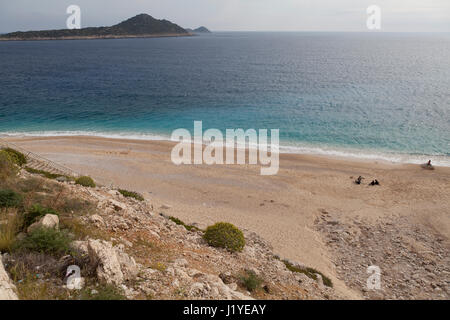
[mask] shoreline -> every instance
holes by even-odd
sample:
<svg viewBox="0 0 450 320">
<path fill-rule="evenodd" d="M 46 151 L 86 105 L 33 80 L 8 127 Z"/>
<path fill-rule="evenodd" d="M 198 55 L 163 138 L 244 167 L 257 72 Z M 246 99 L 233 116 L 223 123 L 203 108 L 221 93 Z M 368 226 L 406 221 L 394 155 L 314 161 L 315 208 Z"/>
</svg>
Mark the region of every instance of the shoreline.
<svg viewBox="0 0 450 320">
<path fill-rule="evenodd" d="M 279 149 L 281 154 L 306 155 L 314 157 L 321 157 L 347 161 L 355 161 L 367 163 L 381 163 L 395 165 L 420 165 L 426 163 L 431 159 L 434 167 L 450 167 L 450 157 L 443 155 L 416 155 L 405 153 L 391 153 L 374 150 L 366 150 L 348 147 L 339 149 L 331 147 L 327 148 L 311 146 L 305 146 L 281 144 L 282 140 Z M 124 135 L 111 133 L 87 133 L 75 131 L 75 132 L 47 133 L 40 134 L 38 133 L 0 133 L 0 139 L 18 139 L 73 138 L 92 138 L 134 141 L 163 141 L 174 145 L 179 142 L 171 140 L 168 136 L 153 134 L 144 134 L 140 136 L 137 134 Z M 245 149 L 255 149 L 255 146 L 249 146 Z M 243 148 L 238 146 L 239 150 Z"/>
<path fill-rule="evenodd" d="M 109 35 L 103 36 L 80 36 L 58 37 L 54 37 L 32 38 L 27 39 L 21 38 L 4 38 L 0 37 L 0 41 L 8 42 L 9 41 L 39 41 L 74 40 L 94 40 L 117 39 L 125 39 L 148 38 L 153 38 L 176 37 L 183 37 L 196 36 L 192 32 L 187 34 L 159 34 L 137 35 L 115 35 L 107 36 Z"/>
<path fill-rule="evenodd" d="M 342 160 L 326 156 L 280 154 L 280 170 L 276 176 L 263 176 L 259 174 L 260 165 L 174 165 L 170 159 L 170 152 L 175 142 L 119 139 L 79 136 L 59 137 L 10 137 L 5 140 L 83 174 L 93 177 L 98 183 L 138 192 L 148 199 L 158 213 L 176 217 L 188 224 L 195 223 L 202 228 L 220 221 L 230 222 L 239 227 L 255 232 L 272 245 L 275 253 L 285 258 L 300 262 L 317 269 L 331 278 L 337 290 L 349 298 L 361 298 L 360 294 L 349 287 L 339 268 L 341 259 L 330 245 L 326 237 L 317 227 L 317 221 L 322 219 L 324 212 L 335 220 L 326 225 L 357 224 L 372 228 L 380 224 L 400 219 L 405 226 L 394 232 L 394 234 L 413 227 L 427 228 L 427 234 L 435 234 L 447 245 L 450 241 L 450 167 L 438 167 L 432 171 L 422 169 L 419 165 L 386 163 L 375 161 Z M 353 181 L 360 175 L 366 178 L 361 185 L 356 185 Z M 381 185 L 372 187 L 367 184 L 373 179 L 377 179 Z M 352 270 L 366 277 L 365 268 L 360 270 Z M 383 270 L 394 267 L 383 265 L 380 259 Z M 409 239 L 411 235 L 405 234 L 404 238 Z M 414 244 L 416 240 L 407 240 Z"/>
</svg>

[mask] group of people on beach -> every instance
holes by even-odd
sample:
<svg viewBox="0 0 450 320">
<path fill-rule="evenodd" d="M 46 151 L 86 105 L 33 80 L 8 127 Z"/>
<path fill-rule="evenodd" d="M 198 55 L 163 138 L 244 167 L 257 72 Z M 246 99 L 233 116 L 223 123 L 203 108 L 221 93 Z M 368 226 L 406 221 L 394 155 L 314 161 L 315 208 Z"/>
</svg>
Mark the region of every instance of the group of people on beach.
<svg viewBox="0 0 450 320">
<path fill-rule="evenodd" d="M 431 170 L 434 170 L 434 168 L 431 162 L 431 160 L 429 160 L 429 161 L 421 166 L 425 169 Z M 374 180 L 372 180 L 370 184 L 369 182 L 369 186 L 379 186 L 380 184 L 378 180 L 376 179 Z M 360 176 L 354 181 L 355 183 L 355 184 L 359 185 L 361 184 L 363 179 L 365 179 L 364 177 Z"/>
<path fill-rule="evenodd" d="M 372 182 L 368 184 L 371 186 L 377 186 L 375 185 L 379 186 L 380 184 L 378 180 L 377 179 L 373 180 L 372 181 Z M 355 180 L 355 183 L 359 185 L 361 184 L 363 179 L 365 179 L 364 177 L 360 176 Z"/>
</svg>

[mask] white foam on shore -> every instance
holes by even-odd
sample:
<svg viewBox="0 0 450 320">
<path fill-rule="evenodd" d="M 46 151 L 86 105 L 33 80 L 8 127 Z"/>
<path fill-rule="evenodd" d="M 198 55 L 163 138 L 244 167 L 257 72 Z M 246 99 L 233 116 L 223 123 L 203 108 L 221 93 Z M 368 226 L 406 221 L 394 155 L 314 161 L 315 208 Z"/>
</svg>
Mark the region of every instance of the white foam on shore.
<svg viewBox="0 0 450 320">
<path fill-rule="evenodd" d="M 450 157 L 445 155 L 409 154 L 405 153 L 385 152 L 352 148 L 319 147 L 307 145 L 280 145 L 279 153 L 296 154 L 316 155 L 363 160 L 384 161 L 394 163 L 398 163 L 421 164 L 426 162 L 431 159 L 434 165 L 441 166 L 450 167 Z M 38 131 L 36 132 L 5 132 L 0 134 L 0 137 L 53 137 L 76 136 L 87 136 L 116 139 L 121 139 L 159 141 L 172 141 L 169 135 L 132 132 L 107 132 L 85 131 Z M 249 148 L 256 148 L 256 145 L 250 145 Z"/>
<path fill-rule="evenodd" d="M 143 140 L 162 140 L 169 141 L 171 137 L 167 136 L 154 134 L 145 133 L 129 132 L 122 132 L 118 133 L 114 132 L 108 132 L 86 131 L 38 131 L 34 132 L 5 132 L 0 134 L 0 137 L 56 137 L 79 136 L 88 136 L 105 138 L 118 139 Z"/>
</svg>

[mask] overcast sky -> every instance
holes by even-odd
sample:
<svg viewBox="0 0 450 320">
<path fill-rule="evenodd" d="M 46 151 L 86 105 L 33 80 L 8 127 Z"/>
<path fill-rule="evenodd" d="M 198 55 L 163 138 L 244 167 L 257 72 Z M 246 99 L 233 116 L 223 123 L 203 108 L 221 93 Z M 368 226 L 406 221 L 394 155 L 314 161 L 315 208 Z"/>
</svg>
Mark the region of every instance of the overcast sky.
<svg viewBox="0 0 450 320">
<path fill-rule="evenodd" d="M 213 30 L 223 31 L 366 31 L 367 7 L 374 4 L 382 8 L 382 31 L 428 31 L 432 32 L 439 31 L 450 32 L 450 0 L 124 0 L 0 0 L 0 33 L 18 31 L 66 28 L 66 8 L 72 4 L 80 5 L 82 12 L 81 27 L 94 26 L 109 26 L 140 13 L 147 13 L 159 19 L 165 18 L 186 28 L 203 25 Z"/>
</svg>

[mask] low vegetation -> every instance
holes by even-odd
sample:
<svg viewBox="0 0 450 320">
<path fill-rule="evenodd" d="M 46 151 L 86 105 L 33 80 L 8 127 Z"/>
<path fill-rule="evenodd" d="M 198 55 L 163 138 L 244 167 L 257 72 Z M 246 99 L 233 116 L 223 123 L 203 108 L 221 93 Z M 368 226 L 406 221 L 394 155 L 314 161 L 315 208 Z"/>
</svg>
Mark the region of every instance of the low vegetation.
<svg viewBox="0 0 450 320">
<path fill-rule="evenodd" d="M 133 198 L 139 201 L 144 201 L 144 197 L 140 194 L 136 192 L 126 190 L 122 189 L 117 190 L 125 197 L 129 198 Z"/>
<path fill-rule="evenodd" d="M 314 280 L 317 280 L 317 274 L 319 274 L 322 278 L 324 286 L 333 287 L 333 285 L 331 279 L 326 276 L 322 273 L 313 268 L 307 267 L 303 268 L 296 266 L 292 265 L 291 263 L 286 260 L 283 260 L 283 263 L 286 265 L 287 269 L 293 272 L 305 274 L 305 275 Z"/>
<path fill-rule="evenodd" d="M 244 274 L 242 274 L 239 278 L 240 284 L 249 291 L 252 292 L 260 288 L 263 282 L 263 279 L 258 276 L 254 271 L 250 270 L 245 270 Z"/>
<path fill-rule="evenodd" d="M 30 272 L 26 276 L 19 280 L 16 286 L 19 299 L 24 300 L 67 300 L 70 296 L 68 290 L 59 285 L 58 286 L 51 283 L 40 278 L 40 274 Z"/>
<path fill-rule="evenodd" d="M 0 181 L 5 181 L 10 178 L 16 175 L 18 171 L 18 167 L 17 166 L 14 162 L 10 154 L 3 150 L 0 150 Z"/>
<path fill-rule="evenodd" d="M 56 211 L 51 208 L 42 207 L 40 204 L 36 204 L 29 208 L 25 213 L 23 217 L 23 230 L 25 230 L 32 224 L 36 222 L 42 217 L 43 217 L 47 214 L 50 214 L 59 215 Z"/>
<path fill-rule="evenodd" d="M 200 229 L 195 226 L 189 225 L 188 225 L 179 219 L 175 217 L 170 216 L 169 219 L 178 225 L 179 225 L 183 226 L 186 230 L 191 231 L 201 231 Z"/>
<path fill-rule="evenodd" d="M 16 209 L 3 209 L 0 213 L 0 252 L 10 252 L 12 249 L 16 239 L 16 235 L 20 230 L 21 222 L 18 214 Z"/>
<path fill-rule="evenodd" d="M 242 231 L 233 225 L 229 223 L 219 222 L 207 228 L 204 235 L 204 238 L 210 246 L 224 248 L 232 252 L 237 252 L 242 251 L 245 245 L 245 239 Z"/>
<path fill-rule="evenodd" d="M 17 250 L 25 250 L 38 252 L 43 253 L 61 255 L 69 252 L 69 245 L 71 240 L 67 232 L 61 231 L 51 228 L 37 228 L 32 231 L 26 235 L 23 239 L 18 240 L 15 245 Z"/>
<path fill-rule="evenodd" d="M 65 196 L 60 198 L 58 202 L 55 204 L 55 208 L 62 213 L 72 214 L 77 213 L 78 215 L 82 214 L 86 214 L 93 213 L 96 207 L 93 203 L 87 200 L 83 199 L 69 197 Z"/>
<path fill-rule="evenodd" d="M 87 176 L 82 176 L 78 178 L 75 181 L 76 184 L 81 185 L 85 187 L 96 187 L 96 185 L 94 181 L 91 177 Z"/>
<path fill-rule="evenodd" d="M 80 295 L 80 299 L 83 300 L 125 300 L 127 299 L 123 292 L 123 290 L 111 284 L 104 284 L 91 288 L 85 288 L 81 291 Z"/>
<path fill-rule="evenodd" d="M 10 189 L 3 189 L 5 190 L 0 190 L 0 208 L 14 208 L 12 207 L 18 208 L 22 206 L 23 204 L 23 199 L 22 195 Z"/>
<path fill-rule="evenodd" d="M 5 148 L 1 150 L 10 155 L 10 156 L 12 160 L 16 165 L 21 166 L 25 165 L 27 163 L 27 159 L 25 155 L 22 153 L 14 149 L 10 148 Z"/>
<path fill-rule="evenodd" d="M 5 267 L 17 287 L 17 292 L 20 299 L 31 300 L 87 299 L 92 300 L 122 300 L 126 298 L 121 289 L 110 285 L 97 285 L 98 280 L 94 271 L 82 265 L 88 263 L 74 251 L 73 253 L 70 245 L 73 240 L 79 240 L 89 238 L 110 240 L 109 236 L 102 230 L 90 225 L 82 224 L 80 217 L 96 213 L 97 207 L 95 203 L 79 197 L 72 197 L 64 185 L 55 182 L 47 179 L 54 179 L 61 176 L 41 170 L 36 170 L 28 167 L 23 169 L 37 176 L 18 177 L 19 163 L 14 160 L 11 152 L 0 150 L 0 253 L 8 253 L 5 263 Z M 84 276 L 88 284 L 85 289 L 75 293 L 64 287 L 63 277 L 66 267 L 62 256 L 70 255 L 71 262 L 81 267 Z M 40 220 L 47 214 L 54 214 L 59 216 L 59 228 L 36 228 L 27 232 L 30 225 Z M 92 187 L 96 185 L 90 177 L 80 177 L 76 183 Z"/>
<path fill-rule="evenodd" d="M 49 172 L 44 170 L 40 170 L 29 167 L 25 167 L 25 170 L 30 173 L 34 174 L 38 174 L 45 177 L 49 179 L 54 179 L 62 177 L 64 177 L 67 181 L 74 180 L 74 178 L 70 177 L 70 176 L 52 173 Z"/>
</svg>

